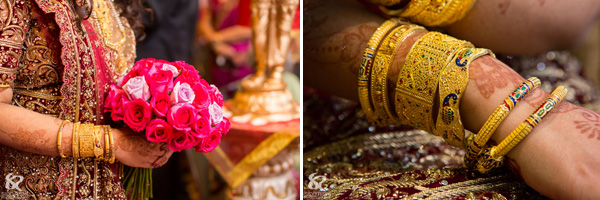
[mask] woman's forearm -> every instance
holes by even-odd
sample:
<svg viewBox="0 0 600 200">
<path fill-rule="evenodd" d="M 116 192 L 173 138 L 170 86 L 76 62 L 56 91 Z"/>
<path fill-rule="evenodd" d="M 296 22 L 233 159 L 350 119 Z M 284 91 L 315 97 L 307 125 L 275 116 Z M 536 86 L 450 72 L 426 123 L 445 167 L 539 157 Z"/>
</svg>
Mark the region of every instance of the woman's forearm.
<svg viewBox="0 0 600 200">
<path fill-rule="evenodd" d="M 218 31 L 218 33 L 221 37 L 222 40 L 219 42 L 224 42 L 229 43 L 247 40 L 250 40 L 252 36 L 252 31 L 250 27 L 240 26 L 241 25 L 236 25 Z"/>
<path fill-rule="evenodd" d="M 552 50 L 569 48 L 583 41 L 600 16 L 600 1 L 594 0 L 573 0 L 569 1 L 555 0 L 518 1 L 512 0 L 479 0 L 464 19 L 447 27 L 448 32 L 455 37 L 468 40 L 480 47 L 490 48 L 496 52 L 520 55 L 533 54 Z"/>
<path fill-rule="evenodd" d="M 514 172 L 522 176 L 526 183 L 538 191 L 553 199 L 598 199 L 600 193 L 583 191 L 596 191 L 594 189 L 600 182 L 600 161 L 595 153 L 600 151 L 600 114 L 574 105 L 567 102 L 562 102 L 539 123 L 527 137 L 508 154 L 508 164 Z M 461 115 L 466 128 L 475 132 L 479 130 L 494 110 L 524 79 L 503 63 L 488 56 L 475 60 L 470 66 L 469 82 L 461 103 L 461 113 L 469 113 Z M 543 103 L 549 93 L 536 89 L 514 108 L 496 131 L 491 140 L 498 144 Z"/>
<path fill-rule="evenodd" d="M 62 120 L 19 107 L 5 103 L 0 103 L 0 143 L 7 146 L 24 151 L 42 155 L 59 156 L 57 145 L 57 136 Z M 61 146 L 64 154 L 69 156 L 72 155 L 71 150 L 71 144 L 72 124 L 70 123 L 65 125 L 62 134 Z"/>
</svg>

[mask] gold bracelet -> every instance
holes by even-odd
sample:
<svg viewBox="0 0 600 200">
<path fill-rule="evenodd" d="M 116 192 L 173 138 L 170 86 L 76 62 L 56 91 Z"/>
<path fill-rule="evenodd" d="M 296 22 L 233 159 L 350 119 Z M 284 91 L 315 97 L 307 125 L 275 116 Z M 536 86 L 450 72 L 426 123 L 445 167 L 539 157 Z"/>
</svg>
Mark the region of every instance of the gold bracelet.
<svg viewBox="0 0 600 200">
<path fill-rule="evenodd" d="M 62 158 L 66 158 L 62 150 L 62 144 L 61 146 L 62 138 L 62 134 L 65 123 L 66 124 L 70 122 L 69 120 L 63 120 L 60 126 L 59 125 L 59 129 L 57 137 L 57 142 L 58 152 L 61 157 Z"/>
<path fill-rule="evenodd" d="M 72 143 L 72 152 L 73 156 L 75 159 L 79 158 L 79 138 L 78 136 L 79 128 L 81 124 L 79 122 L 75 122 L 73 126 Z"/>
<path fill-rule="evenodd" d="M 509 152 L 529 134 L 545 116 L 563 100 L 568 90 L 562 86 L 558 86 L 550 95 L 544 103 L 538 107 L 538 109 L 532 114 L 512 132 L 498 145 L 490 148 L 486 148 L 483 153 L 478 159 L 477 171 L 484 174 L 495 168 L 499 167 L 503 164 L 504 156 Z"/>
<path fill-rule="evenodd" d="M 448 63 L 453 56 L 455 51 L 461 47 L 472 47 L 472 44 L 443 34 L 438 32 L 429 32 L 417 40 L 408 53 L 398 77 L 398 81 L 396 85 L 395 107 L 397 115 L 402 124 L 406 124 L 433 134 L 434 126 L 432 116 L 432 111 L 440 73 L 443 69 L 445 63 Z"/>
<path fill-rule="evenodd" d="M 93 127 L 94 146 L 94 156 L 96 159 L 97 160 L 103 160 L 103 156 L 104 152 L 102 148 L 102 142 L 103 132 L 104 130 L 102 126 L 101 125 L 97 125 Z"/>
<path fill-rule="evenodd" d="M 446 26 L 451 24 L 465 17 L 470 10 L 476 2 L 475 0 L 444 0 L 440 1 L 432 1 L 419 13 L 411 17 L 410 16 L 411 21 L 422 24 L 426 26 Z"/>
<path fill-rule="evenodd" d="M 474 165 L 478 156 L 481 152 L 481 150 L 495 131 L 506 117 L 507 117 L 509 113 L 516 105 L 521 100 L 530 92 L 539 87 L 541 84 L 540 80 L 536 77 L 531 77 L 525 81 L 508 96 L 495 110 L 490 116 L 480 130 L 474 137 L 470 143 L 467 147 L 468 149 L 465 155 L 465 164 L 470 167 Z"/>
<path fill-rule="evenodd" d="M 411 0 L 404 8 L 395 10 L 388 9 L 387 7 L 383 6 L 379 6 L 380 10 L 385 14 L 389 16 L 410 17 L 411 17 L 421 12 L 425 9 L 427 5 L 429 5 L 431 0 Z"/>
<path fill-rule="evenodd" d="M 393 59 L 396 54 L 397 48 L 410 36 L 419 31 L 424 32 L 426 31 L 422 26 L 410 25 L 403 25 L 394 29 L 384 40 L 377 51 L 378 52 L 375 58 L 375 62 L 373 64 L 373 70 L 371 74 L 371 99 L 376 112 L 379 116 L 377 117 L 387 124 L 396 124 L 400 123 L 396 114 L 391 112 L 388 101 L 387 82 L 387 76 L 389 68 L 392 63 Z"/>
<path fill-rule="evenodd" d="M 94 128 L 93 130 L 94 125 L 92 124 L 81 124 L 80 126 L 79 139 L 80 146 L 79 151 L 80 156 L 85 158 L 90 157 L 94 157 Z"/>
<path fill-rule="evenodd" d="M 115 162 L 115 147 L 113 135 L 112 131 L 109 127 L 108 131 L 109 130 L 110 147 L 111 148 L 110 153 L 111 151 L 110 156 L 109 163 L 111 164 Z"/>
<path fill-rule="evenodd" d="M 441 73 L 438 86 L 439 100 L 439 109 L 436 123 L 435 134 L 443 137 L 447 144 L 457 147 L 462 148 L 466 147 L 465 142 L 464 128 L 460 117 L 459 104 L 468 82 L 468 67 L 472 61 L 484 55 L 493 55 L 490 50 L 481 48 L 474 48 L 469 47 L 458 50 L 455 56 L 446 66 Z"/>
<path fill-rule="evenodd" d="M 379 46 L 381 41 L 388 33 L 391 29 L 399 25 L 400 21 L 397 19 L 391 19 L 384 22 L 375 32 L 371 37 L 364 51 L 363 56 L 359 70 L 358 82 L 358 86 L 359 100 L 363 111 L 370 122 L 376 125 L 381 126 L 386 125 L 382 120 L 377 118 L 377 114 L 375 113 L 370 101 L 369 94 L 369 80 L 371 72 L 372 63 L 376 53 L 376 50 Z"/>
<path fill-rule="evenodd" d="M 110 126 L 106 125 L 104 127 L 103 125 L 104 135 L 104 142 L 105 140 L 104 146 L 104 150 L 103 161 L 108 162 L 110 159 L 110 141 L 109 136 Z"/>
</svg>

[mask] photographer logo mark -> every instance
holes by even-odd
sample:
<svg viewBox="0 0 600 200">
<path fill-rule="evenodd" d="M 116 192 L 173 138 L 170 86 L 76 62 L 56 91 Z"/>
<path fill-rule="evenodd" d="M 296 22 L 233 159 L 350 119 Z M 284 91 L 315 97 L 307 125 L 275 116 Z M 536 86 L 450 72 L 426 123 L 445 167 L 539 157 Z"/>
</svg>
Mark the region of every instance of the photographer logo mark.
<svg viewBox="0 0 600 200">
<path fill-rule="evenodd" d="M 326 191 L 326 189 L 322 188 L 322 183 L 324 183 L 327 179 L 324 175 L 315 176 L 316 173 L 312 173 L 311 175 L 310 173 L 309 179 L 310 183 L 309 181 L 308 188 L 311 189 L 318 189 L 321 191 Z M 320 181 L 318 181 L 316 180 L 320 178 L 321 178 Z"/>
<path fill-rule="evenodd" d="M 19 184 L 24 180 L 23 176 L 17 175 L 13 175 L 13 173 L 9 173 L 5 178 L 6 179 L 5 188 L 8 190 L 14 190 L 23 191 L 19 188 Z M 16 181 L 14 180 L 17 179 Z"/>
</svg>

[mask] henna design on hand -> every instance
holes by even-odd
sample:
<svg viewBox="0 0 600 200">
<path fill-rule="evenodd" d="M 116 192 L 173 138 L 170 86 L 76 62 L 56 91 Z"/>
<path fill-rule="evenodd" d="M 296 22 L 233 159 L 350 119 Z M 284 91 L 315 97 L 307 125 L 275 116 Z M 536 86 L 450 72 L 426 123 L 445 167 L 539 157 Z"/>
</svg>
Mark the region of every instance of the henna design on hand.
<svg viewBox="0 0 600 200">
<path fill-rule="evenodd" d="M 72 133 L 73 125 L 72 123 L 68 123 L 70 124 L 66 124 L 63 129 L 63 134 L 61 140 L 61 148 L 63 152 L 63 154 L 68 155 L 72 155 L 72 134 L 71 137 L 65 137 L 66 134 L 64 133 Z"/>
<path fill-rule="evenodd" d="M 583 118 L 583 120 L 575 120 L 574 123 L 576 125 L 575 128 L 580 131 L 581 134 L 588 134 L 588 138 L 592 139 L 592 138 L 596 137 L 596 139 L 600 140 L 600 114 L 594 112 L 586 109 L 581 109 L 581 115 Z"/>
<path fill-rule="evenodd" d="M 540 6 L 543 6 L 544 5 L 546 0 L 538 0 L 540 4 Z"/>
<path fill-rule="evenodd" d="M 479 59 L 471 65 L 469 72 L 469 79 L 473 81 L 476 85 L 481 94 L 485 99 L 489 99 L 494 92 L 498 89 L 509 87 L 512 89 L 516 88 L 524 79 L 514 71 L 507 67 L 501 62 L 490 57 L 486 56 Z"/>
<path fill-rule="evenodd" d="M 119 146 L 121 150 L 128 152 L 135 152 L 139 154 L 141 156 L 148 156 L 150 153 L 148 142 L 142 137 L 134 135 L 127 135 L 117 140 L 119 141 L 115 141 L 115 146 Z"/>
<path fill-rule="evenodd" d="M 311 40 L 313 45 L 306 45 L 307 47 L 305 52 L 307 56 L 316 62 L 325 65 L 329 65 L 334 64 L 351 71 L 353 74 L 357 74 L 359 65 L 355 63 L 360 63 L 361 55 L 370 36 L 377 28 L 377 24 L 373 23 L 374 24 L 363 24 L 356 27 L 350 28 L 341 32 L 329 35 L 322 35 L 306 39 Z"/>
<path fill-rule="evenodd" d="M 540 106 L 542 104 L 549 94 L 541 89 L 540 88 L 536 88 L 527 95 L 524 97 L 524 101 L 530 106 L 536 108 Z"/>
<path fill-rule="evenodd" d="M 51 142 L 49 138 L 44 137 L 47 133 L 47 131 L 43 129 L 32 131 L 25 130 L 22 126 L 18 128 L 17 132 L 9 133 L 4 132 L 11 138 L 13 142 L 23 147 L 23 148 L 33 150 L 29 152 L 32 152 L 42 154 L 46 153 L 50 151 L 56 152 L 56 149 L 48 149 L 46 144 Z"/>
<path fill-rule="evenodd" d="M 506 12 L 510 6 L 511 1 L 509 0 L 505 0 L 505 1 L 498 4 L 498 8 L 500 9 L 500 14 L 505 16 Z"/>
</svg>

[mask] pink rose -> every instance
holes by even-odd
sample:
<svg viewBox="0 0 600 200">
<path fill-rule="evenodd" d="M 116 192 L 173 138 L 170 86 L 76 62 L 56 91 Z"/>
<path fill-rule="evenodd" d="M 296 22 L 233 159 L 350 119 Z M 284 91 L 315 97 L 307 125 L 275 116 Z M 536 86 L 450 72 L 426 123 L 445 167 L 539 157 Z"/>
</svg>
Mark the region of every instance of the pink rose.
<svg viewBox="0 0 600 200">
<path fill-rule="evenodd" d="M 182 150 L 186 150 L 192 148 L 196 142 L 196 138 L 195 138 L 190 134 L 186 131 L 174 131 L 174 133 L 168 142 L 169 148 L 169 149 L 173 151 L 178 152 Z"/>
<path fill-rule="evenodd" d="M 200 76 L 194 71 L 185 70 L 181 72 L 181 73 L 175 80 L 175 82 L 180 82 L 187 83 L 191 85 L 194 85 L 199 84 Z"/>
<path fill-rule="evenodd" d="M 154 113 L 155 114 L 159 117 L 166 117 L 167 114 L 171 106 L 171 102 L 169 96 L 165 93 L 156 93 L 151 99 L 150 104 L 153 109 Z"/>
<path fill-rule="evenodd" d="M 209 93 L 211 96 L 212 101 L 217 103 L 218 105 L 222 107 L 224 104 L 223 96 L 220 92 L 218 88 L 214 85 L 211 84 L 210 86 Z"/>
<path fill-rule="evenodd" d="M 179 70 L 174 66 L 165 61 L 161 60 L 157 60 L 149 70 L 148 69 L 148 74 L 151 75 L 155 74 L 156 73 L 161 70 L 168 71 L 169 71 L 173 74 L 173 78 L 174 77 L 178 76 L 179 72 Z"/>
<path fill-rule="evenodd" d="M 126 84 L 123 86 L 123 90 L 126 92 L 130 99 L 134 100 L 137 99 L 141 99 L 145 101 L 149 100 L 151 95 L 150 94 L 149 87 L 145 80 L 146 79 L 142 76 L 137 76 L 128 80 Z"/>
<path fill-rule="evenodd" d="M 145 75 L 146 81 L 149 85 L 151 94 L 154 95 L 158 93 L 163 93 L 172 90 L 173 86 L 173 74 L 169 71 L 162 70 L 158 70 L 156 73 L 152 74 L 153 75 L 147 74 Z"/>
<path fill-rule="evenodd" d="M 213 151 L 219 144 L 221 140 L 221 133 L 217 130 L 216 129 L 210 133 L 207 137 L 201 139 L 200 143 L 194 147 L 196 152 L 200 152 L 207 153 Z"/>
<path fill-rule="evenodd" d="M 211 125 L 213 125 L 215 126 L 221 123 L 223 119 L 223 111 L 222 107 L 217 104 L 218 103 L 214 103 L 210 105 L 208 109 L 210 116 Z"/>
<path fill-rule="evenodd" d="M 191 87 L 188 83 L 185 83 L 177 82 L 173 89 L 173 90 L 170 96 L 171 101 L 175 104 L 184 103 L 192 103 L 194 100 L 195 96 L 194 92 Z"/>
<path fill-rule="evenodd" d="M 196 96 L 194 102 L 194 103 L 196 107 L 206 109 L 211 103 L 211 99 L 207 89 L 204 85 L 200 84 L 195 84 L 197 85 L 192 86 L 192 88 Z"/>
<path fill-rule="evenodd" d="M 124 76 L 119 84 L 121 86 L 122 86 L 130 80 L 128 79 L 134 78 L 132 77 L 143 76 L 147 74 L 147 73 L 152 67 L 155 61 L 155 59 L 150 58 L 148 59 L 143 59 L 136 62 L 129 73 L 128 73 Z"/>
<path fill-rule="evenodd" d="M 190 131 L 192 126 L 196 119 L 196 113 L 195 109 L 192 105 L 188 104 L 177 104 L 170 108 L 170 109 L 167 115 L 167 121 L 172 125 L 174 129 L 181 131 Z"/>
<path fill-rule="evenodd" d="M 170 63 L 178 69 L 182 71 L 190 71 L 197 75 L 198 73 L 198 71 L 191 65 L 190 65 L 183 61 L 177 61 Z"/>
<path fill-rule="evenodd" d="M 162 119 L 155 119 L 150 122 L 150 123 L 147 129 L 146 130 L 146 136 L 147 140 L 155 143 L 168 142 L 170 138 L 171 138 L 173 134 L 173 130 L 171 126 L 165 121 Z"/>
<path fill-rule="evenodd" d="M 149 70 L 154 66 L 154 64 L 157 60 L 153 58 L 144 58 L 146 59 L 142 59 L 134 63 L 134 65 L 132 69 L 137 70 L 142 70 L 147 72 Z"/>
<path fill-rule="evenodd" d="M 149 104 L 145 101 L 141 99 L 137 99 L 131 101 L 124 105 L 124 109 L 123 118 L 125 123 L 134 131 L 139 132 L 145 129 L 150 122 L 152 114 L 152 110 Z"/>
<path fill-rule="evenodd" d="M 128 104 L 129 100 L 125 92 L 116 85 L 112 84 L 110 87 L 109 95 L 105 101 L 104 107 L 107 109 L 106 112 L 111 112 L 111 117 L 113 121 L 117 121 L 122 120 L 123 116 L 123 109 L 124 111 L 123 105 Z"/>
<path fill-rule="evenodd" d="M 202 138 L 206 136 L 210 133 L 210 116 L 207 109 L 198 109 L 196 113 L 196 119 L 193 126 L 192 125 L 192 130 L 195 137 L 200 138 Z"/>
<path fill-rule="evenodd" d="M 226 135 L 228 132 L 230 128 L 230 122 L 228 118 L 224 117 L 222 122 L 221 122 L 219 126 L 220 130 L 220 132 L 224 135 Z"/>
</svg>

